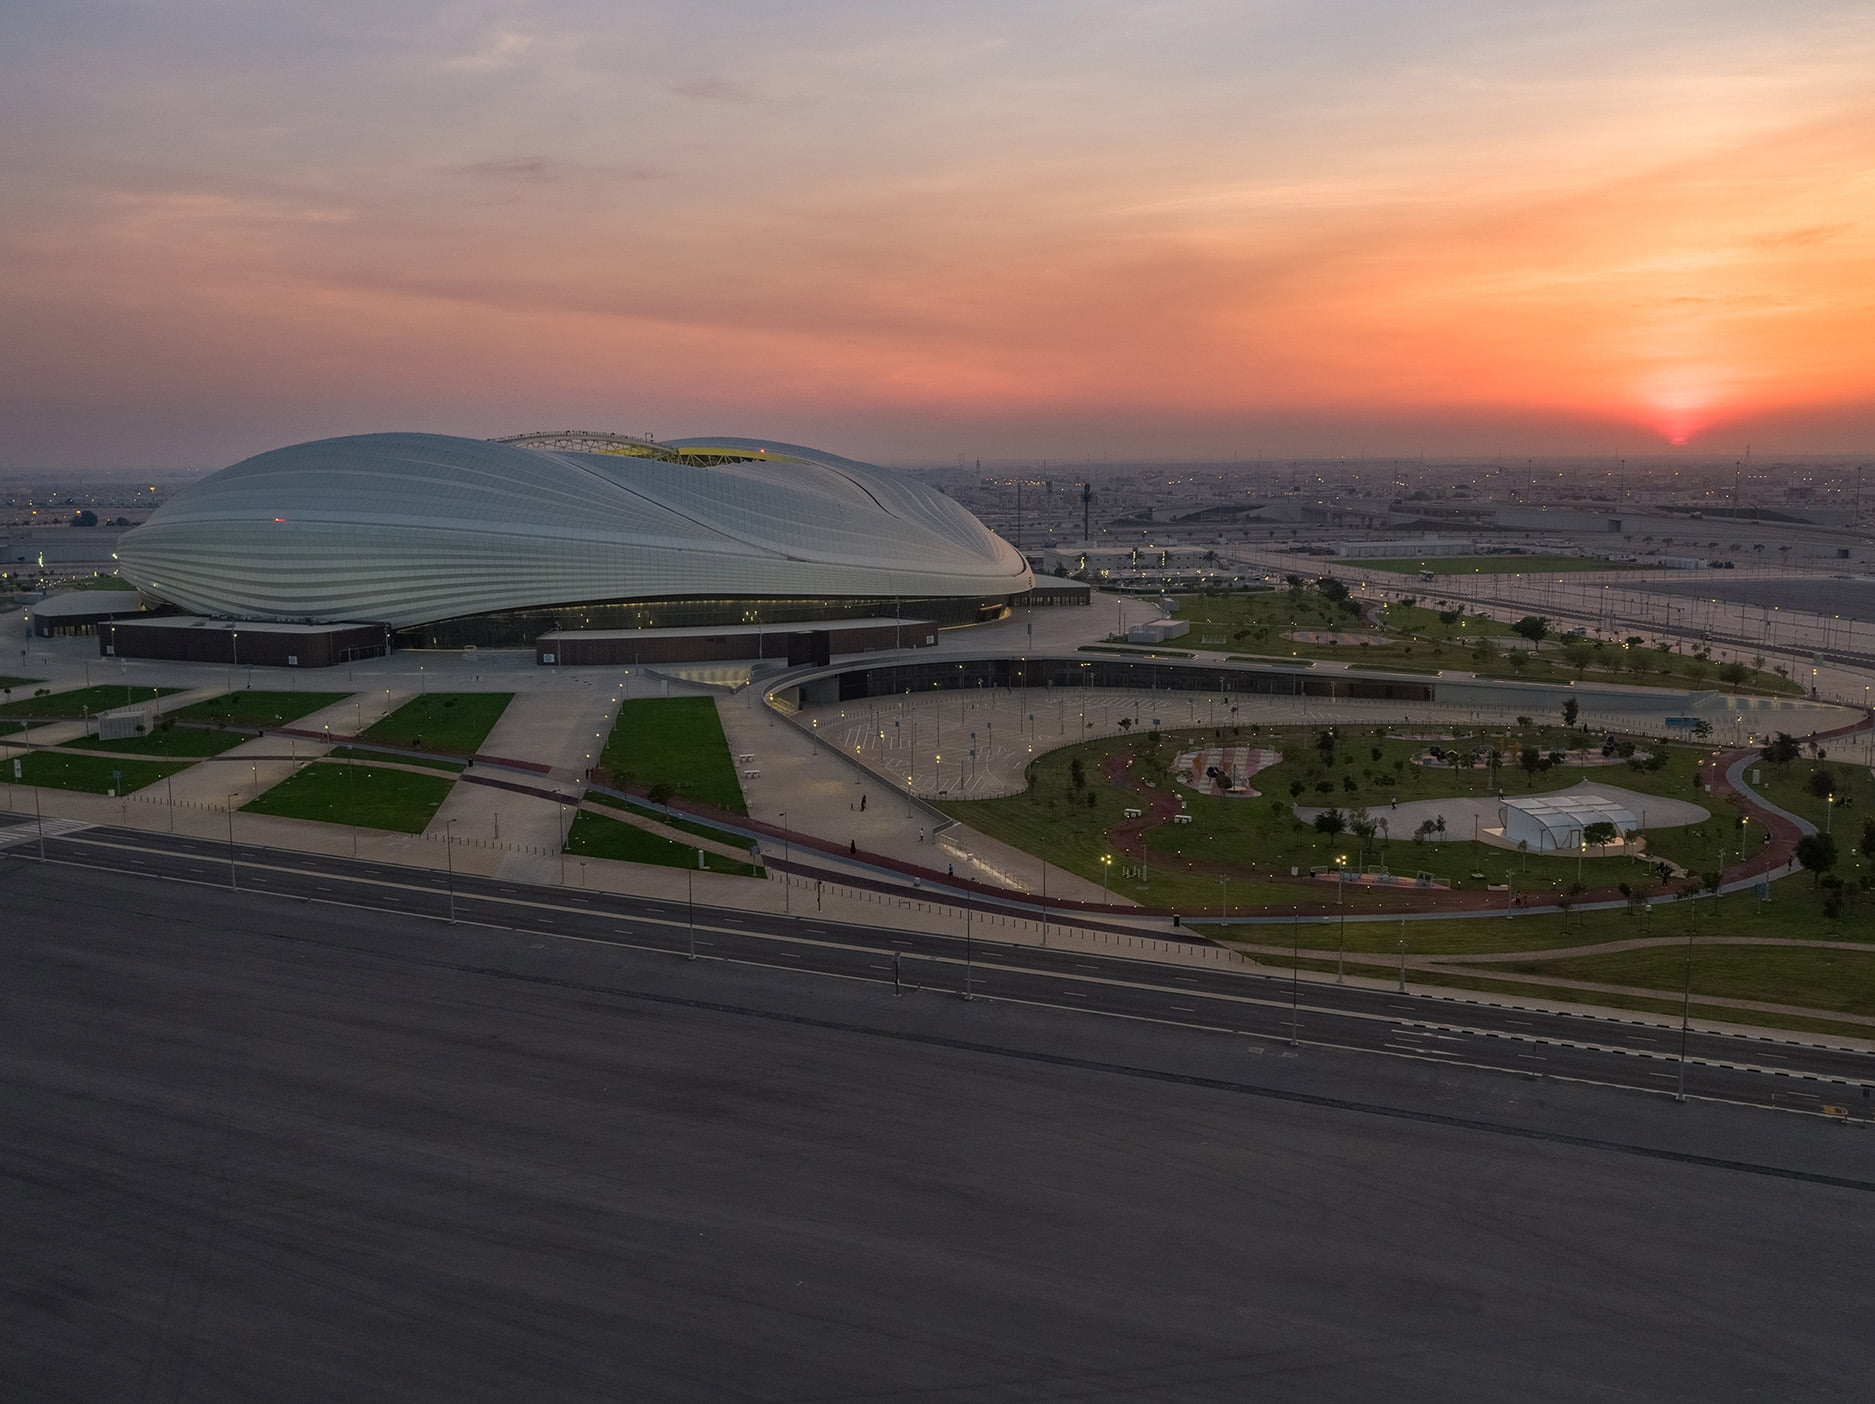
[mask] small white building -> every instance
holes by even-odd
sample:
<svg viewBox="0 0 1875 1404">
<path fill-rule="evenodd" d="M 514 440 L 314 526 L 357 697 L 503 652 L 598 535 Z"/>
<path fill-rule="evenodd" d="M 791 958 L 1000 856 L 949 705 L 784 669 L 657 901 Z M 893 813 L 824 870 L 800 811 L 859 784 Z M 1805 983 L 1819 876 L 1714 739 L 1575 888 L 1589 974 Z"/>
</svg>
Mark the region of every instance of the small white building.
<svg viewBox="0 0 1875 1404">
<path fill-rule="evenodd" d="M 1126 630 L 1126 637 L 1131 643 L 1162 643 L 1185 636 L 1190 630 L 1190 622 L 1182 620 L 1163 619 L 1132 625 Z"/>
<path fill-rule="evenodd" d="M 1604 822 L 1613 824 L 1621 840 L 1640 827 L 1635 815 L 1625 806 L 1609 798 L 1590 793 L 1573 793 L 1555 796 L 1535 796 L 1506 800 L 1500 808 L 1500 818 L 1505 840 L 1511 845 L 1526 844 L 1530 852 L 1576 851 L 1583 847 L 1582 832 L 1587 826 Z M 1615 844 L 1601 851 L 1615 854 L 1623 850 Z"/>
</svg>

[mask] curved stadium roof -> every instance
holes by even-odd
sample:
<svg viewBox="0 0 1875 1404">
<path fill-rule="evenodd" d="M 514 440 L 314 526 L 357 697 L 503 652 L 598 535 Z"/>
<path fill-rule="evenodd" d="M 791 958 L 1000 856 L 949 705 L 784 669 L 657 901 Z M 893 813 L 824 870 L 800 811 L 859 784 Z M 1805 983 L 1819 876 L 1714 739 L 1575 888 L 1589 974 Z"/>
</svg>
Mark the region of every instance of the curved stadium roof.
<svg viewBox="0 0 1875 1404">
<path fill-rule="evenodd" d="M 650 446 L 578 453 L 432 434 L 388 433 L 321 440 L 264 453 L 211 475 L 172 499 L 118 543 L 122 575 L 148 592 L 194 613 L 253 619 L 383 622 L 399 628 L 451 618 L 548 605 L 686 597 L 891 598 L 1002 596 L 1028 589 L 1032 579 L 1021 555 L 948 497 L 888 470 L 802 447 L 748 439 L 685 439 Z"/>
</svg>

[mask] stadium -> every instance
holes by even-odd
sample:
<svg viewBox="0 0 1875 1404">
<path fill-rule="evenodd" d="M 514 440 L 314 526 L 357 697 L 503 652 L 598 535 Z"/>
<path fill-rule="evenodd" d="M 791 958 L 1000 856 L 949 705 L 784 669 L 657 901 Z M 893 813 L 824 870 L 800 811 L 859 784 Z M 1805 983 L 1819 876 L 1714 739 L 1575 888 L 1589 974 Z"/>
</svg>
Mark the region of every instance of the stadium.
<svg viewBox="0 0 1875 1404">
<path fill-rule="evenodd" d="M 267 625 L 315 629 L 370 626 L 379 646 L 351 639 L 352 656 L 389 647 L 526 647 L 552 631 L 759 630 L 757 626 L 824 621 L 918 622 L 943 628 L 998 619 L 1034 583 L 1023 556 L 950 498 L 894 472 L 803 446 L 740 438 L 639 439 L 621 435 L 569 431 L 488 441 L 433 434 L 383 433 L 321 440 L 267 452 L 211 475 L 168 502 L 118 543 L 120 573 L 160 609 L 192 616 L 194 625 L 239 623 L 252 651 Z"/>
</svg>

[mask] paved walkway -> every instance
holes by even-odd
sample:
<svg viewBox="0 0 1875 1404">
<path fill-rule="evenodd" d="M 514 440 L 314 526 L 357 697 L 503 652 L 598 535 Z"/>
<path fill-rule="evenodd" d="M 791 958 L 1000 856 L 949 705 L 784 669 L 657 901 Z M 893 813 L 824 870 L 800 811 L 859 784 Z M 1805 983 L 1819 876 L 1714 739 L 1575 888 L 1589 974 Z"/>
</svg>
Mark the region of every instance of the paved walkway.
<svg viewBox="0 0 1875 1404">
<path fill-rule="evenodd" d="M 1370 815 L 1386 821 L 1390 838 L 1411 838 L 1422 821 L 1445 819 L 1445 830 L 1428 835 L 1428 842 L 1474 841 L 1515 852 L 1516 845 L 1505 840 L 1500 829 L 1500 812 L 1506 799 L 1579 797 L 1591 795 L 1612 800 L 1636 815 L 1641 832 L 1701 823 L 1711 818 L 1711 811 L 1696 803 L 1643 793 L 1587 778 L 1565 789 L 1539 791 L 1509 786 L 1501 799 L 1498 795 L 1454 796 L 1436 800 L 1409 800 L 1394 804 L 1369 804 Z M 1323 807 L 1298 807 L 1297 817 L 1311 824 Z M 1587 859 L 1621 856 L 1621 849 L 1611 845 L 1605 853 L 1590 851 Z"/>
<path fill-rule="evenodd" d="M 525 760 L 549 767 L 544 775 L 528 776 L 485 764 L 471 765 L 426 829 L 426 837 L 478 841 L 501 846 L 495 875 L 525 882 L 550 883 L 560 880 L 561 850 L 583 789 L 583 775 L 597 763 L 621 699 L 628 694 L 628 679 L 621 675 L 610 678 L 594 677 L 546 692 L 517 692 L 482 744 L 481 754 Z M 568 803 L 527 791 L 545 791 L 566 796 Z"/>
<path fill-rule="evenodd" d="M 989 884 L 1079 900 L 1100 900 L 1100 886 L 987 836 L 951 824 L 947 817 L 911 797 L 891 774 L 852 760 L 854 744 L 841 732 L 816 726 L 812 714 L 790 723 L 764 704 L 759 687 L 750 687 L 718 706 L 732 754 L 737 757 L 746 802 L 752 817 L 876 855 Z"/>
</svg>

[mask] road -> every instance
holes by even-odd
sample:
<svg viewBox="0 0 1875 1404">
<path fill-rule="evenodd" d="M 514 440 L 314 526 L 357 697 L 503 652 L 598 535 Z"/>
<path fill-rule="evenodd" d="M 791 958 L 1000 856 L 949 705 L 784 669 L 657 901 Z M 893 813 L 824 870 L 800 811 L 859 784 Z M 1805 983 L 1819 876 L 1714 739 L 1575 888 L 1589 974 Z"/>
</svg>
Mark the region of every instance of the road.
<svg viewBox="0 0 1875 1404">
<path fill-rule="evenodd" d="M 1861 1400 L 1875 1365 L 1862 1288 L 1875 1236 L 1865 1130 L 1800 1116 L 1473 1072 L 1411 1055 L 1396 1059 L 990 1000 L 894 996 L 876 979 L 835 979 L 348 906 L 17 858 L 1 864 L 8 976 L 0 988 L 0 1301 L 0 1398 L 35 1401 L 417 1402 L 914 1401 L 925 1404 L 1188 1404 L 1325 1401 Z M 285 880 L 263 853 L 235 854 L 242 879 Z M 314 874 L 338 895 L 369 892 L 359 878 Z"/>
<path fill-rule="evenodd" d="M 951 936 L 790 916 L 524 884 L 124 829 L 62 826 L 44 842 L 48 866 L 74 865 L 205 887 L 235 887 L 280 898 L 533 933 L 561 941 L 669 953 L 895 986 L 913 997 L 964 996 L 1226 1032 L 1274 1043 L 1341 1049 L 1551 1079 L 1867 1120 L 1875 1110 L 1875 1053 L 1813 1041 L 1678 1029 L 1653 1021 L 1549 1012 L 1488 1001 L 1303 979 L 1295 973 L 1163 964 L 1133 958 L 998 942 L 993 928 Z M 40 845 L 32 821 L 16 818 L 0 834 L 15 865 L 36 863 Z"/>
</svg>

